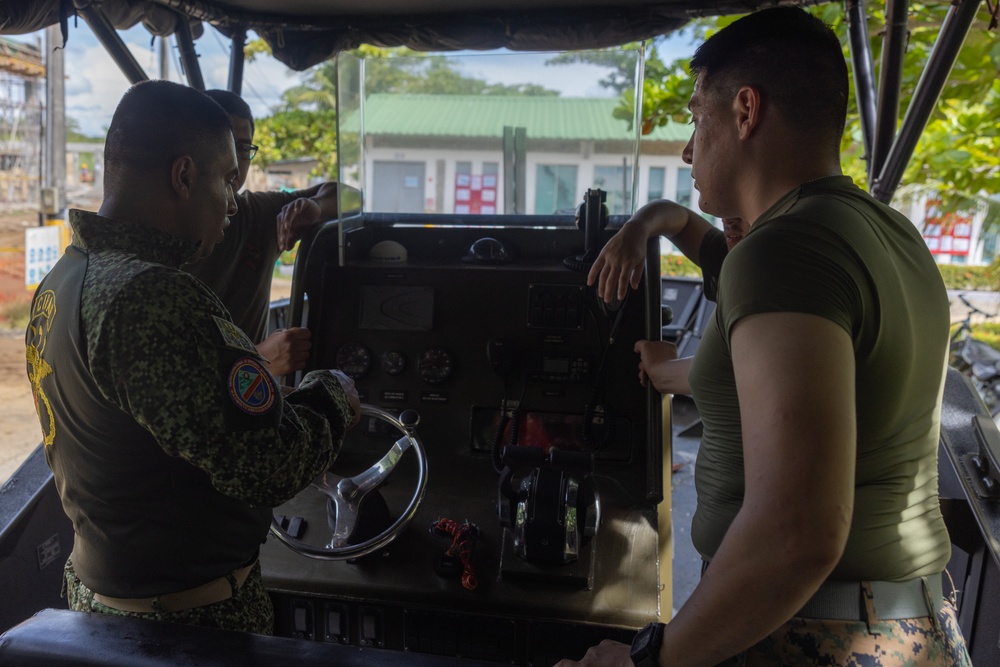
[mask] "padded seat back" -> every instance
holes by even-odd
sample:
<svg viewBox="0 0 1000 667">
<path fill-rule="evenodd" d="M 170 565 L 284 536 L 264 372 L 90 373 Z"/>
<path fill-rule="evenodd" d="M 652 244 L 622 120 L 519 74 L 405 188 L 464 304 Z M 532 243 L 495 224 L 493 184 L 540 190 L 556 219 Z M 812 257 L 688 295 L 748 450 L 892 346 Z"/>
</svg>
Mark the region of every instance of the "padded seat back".
<svg viewBox="0 0 1000 667">
<path fill-rule="evenodd" d="M 0 665 L 15 665 L 19 667 L 62 667 L 68 664 L 79 666 L 145 667 L 210 666 L 272 667 L 276 665 L 305 665 L 351 667 L 405 666 L 412 667 L 484 667 L 498 663 L 354 647 L 322 642 L 274 637 L 208 628 L 66 610 L 46 609 L 0 635 Z"/>
</svg>

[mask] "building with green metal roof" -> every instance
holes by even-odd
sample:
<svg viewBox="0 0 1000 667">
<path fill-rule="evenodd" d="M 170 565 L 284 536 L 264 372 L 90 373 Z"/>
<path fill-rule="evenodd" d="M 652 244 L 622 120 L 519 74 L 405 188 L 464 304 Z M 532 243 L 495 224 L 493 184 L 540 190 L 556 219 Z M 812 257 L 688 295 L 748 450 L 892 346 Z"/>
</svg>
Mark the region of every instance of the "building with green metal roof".
<svg viewBox="0 0 1000 667">
<path fill-rule="evenodd" d="M 588 188 L 599 187 L 607 191 L 611 213 L 627 213 L 648 200 L 666 196 L 690 202 L 690 171 L 679 157 L 690 135 L 690 128 L 672 122 L 641 137 L 626 119 L 614 117 L 621 100 L 610 98 L 569 98 L 550 96 L 430 95 L 371 94 L 364 99 L 362 124 L 354 111 L 344 115 L 339 126 L 364 128 L 365 183 L 370 210 L 385 212 L 500 213 L 549 213 L 574 209 Z"/>
<path fill-rule="evenodd" d="M 370 135 L 415 136 L 461 138 L 497 138 L 497 127 L 512 126 L 529 128 L 529 137 L 533 139 L 552 140 L 630 141 L 635 136 L 627 121 L 614 117 L 615 109 L 622 104 L 617 98 L 568 98 L 551 96 L 425 95 L 409 95 L 373 94 L 365 99 L 365 132 Z M 649 142 L 687 143 L 691 129 L 682 124 L 670 122 L 665 126 L 656 128 L 642 140 Z"/>
</svg>

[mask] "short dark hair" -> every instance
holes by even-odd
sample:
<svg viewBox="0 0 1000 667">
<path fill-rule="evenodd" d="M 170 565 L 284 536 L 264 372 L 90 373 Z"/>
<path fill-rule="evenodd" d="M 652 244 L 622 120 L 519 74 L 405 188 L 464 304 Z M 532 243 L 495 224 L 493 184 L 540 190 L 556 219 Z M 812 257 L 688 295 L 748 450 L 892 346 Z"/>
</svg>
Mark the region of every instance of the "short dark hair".
<svg viewBox="0 0 1000 667">
<path fill-rule="evenodd" d="M 133 170 L 146 172 L 160 165 L 168 165 L 181 155 L 189 155 L 199 160 L 211 160 L 222 147 L 222 141 L 227 137 L 231 137 L 232 123 L 226 111 L 201 91 L 165 80 L 153 80 L 135 84 L 127 90 L 117 107 L 108 130 L 105 146 L 105 187 L 113 189 L 121 179 Z"/>
<path fill-rule="evenodd" d="M 251 132 L 255 132 L 255 124 L 253 115 L 250 107 L 242 97 L 230 91 L 221 89 L 211 89 L 206 91 L 206 94 L 217 103 L 231 115 L 248 120 L 250 122 Z"/>
<path fill-rule="evenodd" d="M 797 7 L 778 7 L 751 13 L 716 33 L 698 48 L 690 64 L 693 75 L 702 74 L 702 86 L 708 95 L 734 96 L 741 85 L 753 85 L 798 128 L 814 132 L 829 140 L 838 152 L 846 121 L 849 90 L 847 67 L 840 41 L 830 27 L 814 16 Z"/>
</svg>

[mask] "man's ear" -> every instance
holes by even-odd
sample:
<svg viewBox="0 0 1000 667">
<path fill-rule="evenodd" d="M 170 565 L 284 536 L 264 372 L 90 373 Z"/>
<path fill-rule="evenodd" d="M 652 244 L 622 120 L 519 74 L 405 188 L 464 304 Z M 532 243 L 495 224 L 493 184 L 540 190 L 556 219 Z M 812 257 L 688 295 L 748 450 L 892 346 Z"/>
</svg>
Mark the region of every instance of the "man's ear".
<svg viewBox="0 0 1000 667">
<path fill-rule="evenodd" d="M 187 199 L 191 197 L 193 185 L 196 177 L 196 169 L 192 156 L 184 155 L 175 159 L 171 166 L 171 186 L 175 193 L 183 199 Z"/>
<path fill-rule="evenodd" d="M 739 137 L 742 141 L 748 138 L 762 123 L 763 103 L 761 91 L 756 86 L 741 86 L 733 100 L 733 109 Z"/>
</svg>

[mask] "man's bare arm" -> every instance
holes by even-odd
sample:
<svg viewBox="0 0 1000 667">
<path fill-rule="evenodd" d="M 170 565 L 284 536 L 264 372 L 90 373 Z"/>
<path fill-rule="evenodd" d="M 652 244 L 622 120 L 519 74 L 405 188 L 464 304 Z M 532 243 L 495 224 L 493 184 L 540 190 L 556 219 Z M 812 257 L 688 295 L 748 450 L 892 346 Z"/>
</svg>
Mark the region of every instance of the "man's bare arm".
<svg viewBox="0 0 1000 667">
<path fill-rule="evenodd" d="M 768 313 L 749 316 L 734 324 L 731 340 L 743 430 L 746 490 L 743 506 L 727 533 L 710 566 L 689 600 L 666 629 L 660 662 L 665 665 L 712 665 L 756 643 L 791 617 L 812 595 L 839 561 L 848 536 L 853 511 L 856 432 L 853 349 L 849 335 L 835 323 L 817 316 L 798 313 Z"/>
<path fill-rule="evenodd" d="M 697 264 L 701 243 L 706 233 L 713 228 L 709 222 L 695 212 L 670 200 L 658 200 L 649 203 L 640 208 L 610 240 L 600 253 L 588 275 L 588 286 L 597 283 L 598 295 L 609 303 L 613 298 L 624 299 L 629 285 L 637 289 L 646 259 L 646 242 L 648 238 L 659 235 L 667 237 L 690 259 Z"/>
<path fill-rule="evenodd" d="M 647 382 L 651 382 L 656 390 L 663 394 L 690 394 L 691 390 L 688 378 L 692 357 L 677 358 L 677 346 L 671 342 L 639 340 L 634 347 L 634 351 L 640 354 L 639 373 L 639 379 L 642 385 L 646 386 Z"/>
<path fill-rule="evenodd" d="M 298 197 L 283 207 L 276 219 L 279 250 L 290 250 L 306 229 L 320 222 L 336 218 L 338 214 L 338 184 L 334 182 L 326 182 L 297 192 Z"/>
</svg>

